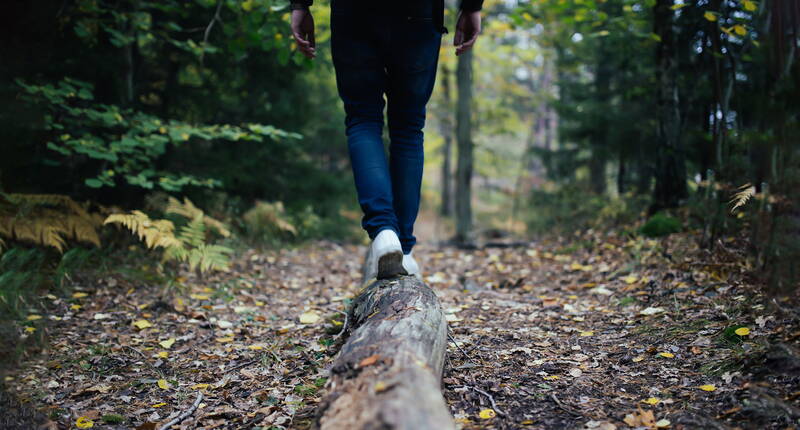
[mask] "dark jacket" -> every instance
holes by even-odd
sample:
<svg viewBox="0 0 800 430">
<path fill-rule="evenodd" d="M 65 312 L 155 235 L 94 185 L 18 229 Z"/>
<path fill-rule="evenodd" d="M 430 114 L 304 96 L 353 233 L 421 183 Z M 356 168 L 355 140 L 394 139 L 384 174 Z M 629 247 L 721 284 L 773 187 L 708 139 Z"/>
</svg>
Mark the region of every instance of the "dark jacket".
<svg viewBox="0 0 800 430">
<path fill-rule="evenodd" d="M 400 2 L 391 2 L 381 3 L 385 0 L 364 0 L 366 7 L 374 8 L 374 5 L 386 4 L 387 6 L 383 7 L 388 13 L 403 13 L 403 5 L 410 4 L 424 3 L 430 10 L 432 14 L 431 16 L 437 25 L 443 32 L 447 31 L 443 24 L 444 8 L 444 0 L 418 0 L 414 1 L 404 0 Z M 460 0 L 460 9 L 469 12 L 478 11 L 482 9 L 483 0 Z M 306 9 L 313 4 L 313 0 L 291 0 L 291 9 Z M 358 1 L 351 0 L 347 3 L 353 3 Z"/>
</svg>

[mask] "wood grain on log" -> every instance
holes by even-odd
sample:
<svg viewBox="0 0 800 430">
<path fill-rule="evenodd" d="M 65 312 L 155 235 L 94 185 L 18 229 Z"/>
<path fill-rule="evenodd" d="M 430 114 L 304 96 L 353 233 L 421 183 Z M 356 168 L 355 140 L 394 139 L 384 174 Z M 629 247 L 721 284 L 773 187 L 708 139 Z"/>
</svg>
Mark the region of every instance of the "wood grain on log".
<svg viewBox="0 0 800 430">
<path fill-rule="evenodd" d="M 412 275 L 386 280 L 376 281 L 363 290 L 353 303 L 349 314 L 350 335 L 333 364 L 328 395 L 318 411 L 318 424 L 321 429 L 372 429 L 443 430 L 454 429 L 454 424 L 441 392 L 441 379 L 447 343 L 447 325 L 440 303 L 432 290 Z"/>
</svg>

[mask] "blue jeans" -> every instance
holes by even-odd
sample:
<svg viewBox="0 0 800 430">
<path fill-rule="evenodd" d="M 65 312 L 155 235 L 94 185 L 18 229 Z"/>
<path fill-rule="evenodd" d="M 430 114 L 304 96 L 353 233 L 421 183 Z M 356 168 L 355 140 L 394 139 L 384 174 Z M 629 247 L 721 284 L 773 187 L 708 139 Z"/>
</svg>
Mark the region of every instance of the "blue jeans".
<svg viewBox="0 0 800 430">
<path fill-rule="evenodd" d="M 346 115 L 346 136 L 359 202 L 364 214 L 361 224 L 372 240 L 383 229 L 393 229 L 399 236 L 404 253 L 409 253 L 416 242 L 412 229 L 419 209 L 424 157 L 422 130 L 425 124 L 426 106 L 434 86 L 442 33 L 433 21 L 431 7 L 420 7 L 410 11 L 370 11 L 358 6 L 366 3 L 355 0 L 333 0 L 331 17 L 332 51 L 339 94 L 344 104 Z M 388 163 L 382 137 L 384 123 L 383 112 L 385 104 L 387 108 L 389 139 L 389 158 Z"/>
</svg>

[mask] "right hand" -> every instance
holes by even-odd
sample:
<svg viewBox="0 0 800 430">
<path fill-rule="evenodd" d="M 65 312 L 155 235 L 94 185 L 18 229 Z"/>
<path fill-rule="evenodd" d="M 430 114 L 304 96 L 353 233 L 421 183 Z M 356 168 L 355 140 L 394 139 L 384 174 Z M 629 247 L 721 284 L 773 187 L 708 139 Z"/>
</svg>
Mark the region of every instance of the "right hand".
<svg viewBox="0 0 800 430">
<path fill-rule="evenodd" d="M 291 20 L 291 27 L 292 33 L 298 48 L 302 54 L 309 58 L 313 59 L 316 55 L 314 32 L 314 20 L 309 10 L 297 9 L 292 11 Z"/>
<path fill-rule="evenodd" d="M 460 55 L 472 48 L 476 41 L 481 29 L 481 16 L 480 11 L 468 12 L 460 11 L 457 20 L 456 29 L 454 37 L 454 44 L 456 48 L 456 56 Z"/>
</svg>

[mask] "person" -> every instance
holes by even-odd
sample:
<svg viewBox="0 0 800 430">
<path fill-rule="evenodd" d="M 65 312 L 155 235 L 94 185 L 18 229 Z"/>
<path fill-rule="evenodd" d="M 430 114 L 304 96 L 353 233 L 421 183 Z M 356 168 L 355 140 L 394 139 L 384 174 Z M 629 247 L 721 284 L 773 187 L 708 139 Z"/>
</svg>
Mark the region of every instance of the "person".
<svg viewBox="0 0 800 430">
<path fill-rule="evenodd" d="M 411 252 L 416 241 L 412 232 L 419 208 L 423 166 L 423 131 L 427 104 L 434 86 L 442 34 L 448 32 L 443 24 L 444 0 L 331 0 L 331 47 L 338 91 L 344 105 L 347 142 L 359 203 L 363 211 L 362 226 L 372 241 L 367 253 L 364 268 L 364 281 L 389 278 L 399 275 L 413 275 L 421 278 L 421 271 Z M 481 29 L 481 9 L 483 0 L 461 0 L 454 37 L 456 55 L 460 55 L 473 47 Z M 291 27 L 298 50 L 310 59 L 316 56 L 313 18 L 310 9 L 313 0 L 291 0 Z M 385 154 L 382 137 L 384 122 L 383 111 L 386 104 L 390 139 L 388 163 Z"/>
</svg>

